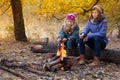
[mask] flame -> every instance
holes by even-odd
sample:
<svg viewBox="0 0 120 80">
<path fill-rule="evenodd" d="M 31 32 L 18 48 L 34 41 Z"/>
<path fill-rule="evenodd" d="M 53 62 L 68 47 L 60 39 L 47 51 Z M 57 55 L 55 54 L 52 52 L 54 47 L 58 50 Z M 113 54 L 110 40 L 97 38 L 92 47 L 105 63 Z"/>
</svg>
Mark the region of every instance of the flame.
<svg viewBox="0 0 120 80">
<path fill-rule="evenodd" d="M 61 70 L 64 71 L 64 67 L 61 67 Z"/>
<path fill-rule="evenodd" d="M 65 49 L 64 41 L 63 43 L 62 41 L 60 49 L 58 50 L 56 55 L 59 56 L 60 56 L 60 59 L 62 62 L 65 56 L 66 58 L 67 52 Z M 61 70 L 64 71 L 64 67 L 62 65 Z"/>
<path fill-rule="evenodd" d="M 65 56 L 66 58 L 66 53 L 68 52 L 64 49 L 65 47 L 64 42 L 61 43 L 61 47 L 57 52 L 57 56 L 60 56 L 61 62 Z"/>
</svg>

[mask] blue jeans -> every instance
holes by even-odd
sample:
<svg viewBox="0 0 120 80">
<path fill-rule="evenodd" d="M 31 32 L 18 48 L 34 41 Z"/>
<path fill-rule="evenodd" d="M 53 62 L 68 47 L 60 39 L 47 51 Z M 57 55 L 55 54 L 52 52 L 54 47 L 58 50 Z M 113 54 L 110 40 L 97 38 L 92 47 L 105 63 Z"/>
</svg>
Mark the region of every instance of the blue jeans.
<svg viewBox="0 0 120 80">
<path fill-rule="evenodd" d="M 80 47 L 79 45 L 80 50 L 80 54 L 85 54 L 85 44 L 87 44 L 87 46 L 94 50 L 95 54 L 96 57 L 100 57 L 100 51 L 104 49 L 106 47 L 106 43 L 105 43 L 103 38 L 99 36 L 96 36 L 91 39 L 87 39 L 89 40 L 86 42 L 82 41 L 84 40 L 82 39 L 79 40 Z"/>
<path fill-rule="evenodd" d="M 76 40 L 67 40 L 65 44 L 67 51 L 68 49 L 72 49 L 76 47 L 77 47 L 77 43 Z"/>
</svg>

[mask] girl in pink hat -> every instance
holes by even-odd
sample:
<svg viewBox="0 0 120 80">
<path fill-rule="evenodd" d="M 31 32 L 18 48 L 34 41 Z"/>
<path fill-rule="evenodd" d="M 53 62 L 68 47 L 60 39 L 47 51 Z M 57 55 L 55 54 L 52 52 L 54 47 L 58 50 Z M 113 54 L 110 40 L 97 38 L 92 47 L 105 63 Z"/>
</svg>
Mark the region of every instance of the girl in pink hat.
<svg viewBox="0 0 120 80">
<path fill-rule="evenodd" d="M 79 38 L 79 28 L 76 22 L 75 17 L 76 19 L 76 14 L 70 13 L 72 14 L 67 14 L 65 20 L 65 24 L 63 25 L 61 30 L 58 35 L 58 40 L 60 43 L 61 39 L 65 42 L 65 46 L 67 47 L 65 47 L 67 51 L 67 55 L 70 56 L 74 56 L 77 54 L 72 54 L 72 48 L 77 47 L 77 41 Z"/>
</svg>

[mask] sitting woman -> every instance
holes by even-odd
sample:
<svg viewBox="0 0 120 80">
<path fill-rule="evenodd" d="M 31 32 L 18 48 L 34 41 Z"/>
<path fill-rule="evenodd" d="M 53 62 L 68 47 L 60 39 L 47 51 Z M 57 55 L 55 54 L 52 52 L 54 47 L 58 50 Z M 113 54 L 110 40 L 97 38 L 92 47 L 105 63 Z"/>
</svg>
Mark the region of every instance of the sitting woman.
<svg viewBox="0 0 120 80">
<path fill-rule="evenodd" d="M 89 66 L 95 66 L 100 64 L 100 54 L 101 50 L 105 48 L 108 42 L 108 40 L 106 36 L 107 26 L 107 22 L 104 15 L 103 10 L 101 6 L 95 5 L 97 6 L 94 6 L 91 10 L 91 15 L 86 25 L 86 26 L 82 32 L 81 34 L 80 32 L 80 38 L 79 42 L 80 46 L 80 60 L 79 64 L 85 64 L 85 54 L 84 56 L 85 52 L 85 44 L 93 50 L 94 50 L 95 54 L 94 53 L 94 58 L 92 62 L 92 63 L 89 64 Z"/>
<path fill-rule="evenodd" d="M 60 43 L 61 39 L 65 42 L 65 47 L 67 51 L 67 55 L 70 56 L 75 56 L 75 54 L 72 54 L 72 48 L 76 46 L 77 46 L 77 41 L 79 38 L 79 28 L 75 20 L 76 15 L 72 13 L 71 14 L 67 14 L 65 21 L 65 24 L 63 25 L 61 30 L 58 35 L 58 40 Z"/>
</svg>

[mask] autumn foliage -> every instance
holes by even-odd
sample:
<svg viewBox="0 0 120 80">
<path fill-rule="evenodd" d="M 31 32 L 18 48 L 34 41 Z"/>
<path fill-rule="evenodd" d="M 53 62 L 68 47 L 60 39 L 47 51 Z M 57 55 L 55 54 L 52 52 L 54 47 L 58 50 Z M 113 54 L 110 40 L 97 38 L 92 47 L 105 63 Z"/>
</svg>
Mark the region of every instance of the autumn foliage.
<svg viewBox="0 0 120 80">
<path fill-rule="evenodd" d="M 39 19 L 40 20 L 45 22 L 46 19 L 46 21 L 55 22 L 52 20 L 55 20 L 60 21 L 64 19 L 66 14 L 69 13 L 76 13 L 78 16 L 77 20 L 81 22 L 82 21 L 86 22 L 89 16 L 89 12 L 92 7 L 97 4 L 102 6 L 104 9 L 105 16 L 108 21 L 109 30 L 117 29 L 119 34 L 120 34 L 120 22 L 119 24 L 120 16 L 120 0 L 21 0 L 23 9 L 23 15 L 25 23 L 25 27 L 27 30 L 26 34 L 27 33 L 31 34 L 32 33 L 27 31 L 30 30 L 30 27 L 27 26 L 31 25 L 36 26 L 36 23 L 38 27 L 40 23 Z M 5 17 L 7 16 L 11 18 L 12 14 L 12 10 L 10 2 L 10 0 L 0 0 L 0 13 L 1 17 L 5 16 Z M 53 31 L 54 28 L 55 30 L 55 26 L 51 27 L 53 25 L 51 25 L 49 30 Z M 0 25 L 3 25 L 2 21 L 1 20 Z M 11 20 L 9 20 L 10 22 L 10 27 L 12 23 L 11 24 Z M 58 33 L 51 33 L 56 35 Z M 14 29 L 9 29 L 12 30 Z M 27 36 L 29 36 L 28 34 Z M 40 36 L 39 34 L 38 36 Z"/>
</svg>

